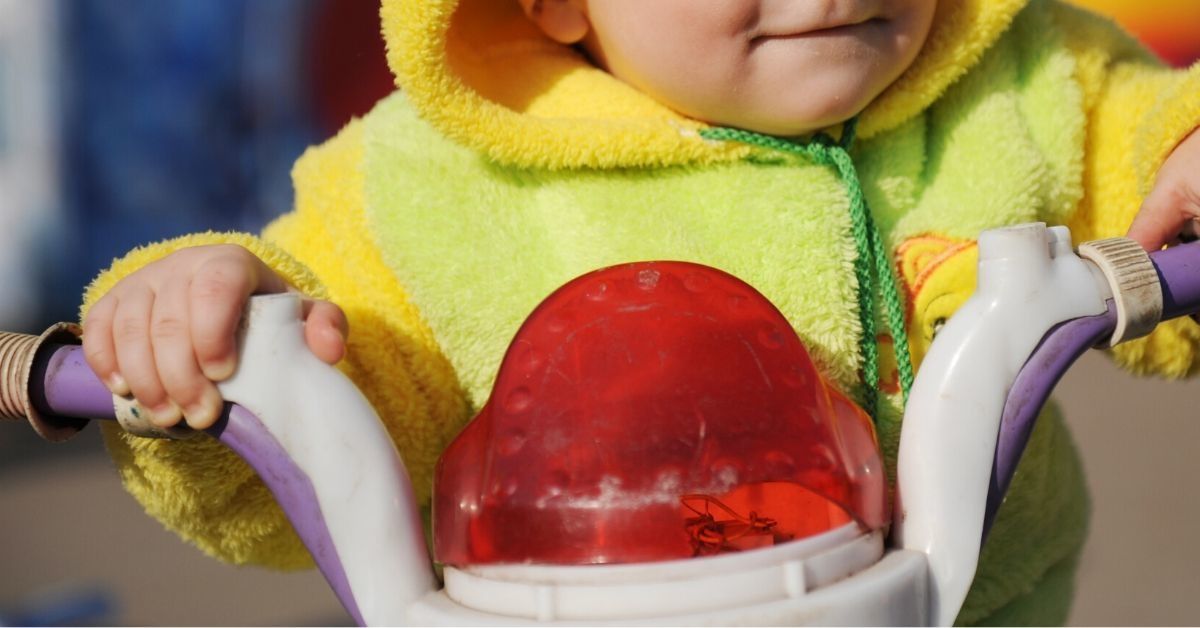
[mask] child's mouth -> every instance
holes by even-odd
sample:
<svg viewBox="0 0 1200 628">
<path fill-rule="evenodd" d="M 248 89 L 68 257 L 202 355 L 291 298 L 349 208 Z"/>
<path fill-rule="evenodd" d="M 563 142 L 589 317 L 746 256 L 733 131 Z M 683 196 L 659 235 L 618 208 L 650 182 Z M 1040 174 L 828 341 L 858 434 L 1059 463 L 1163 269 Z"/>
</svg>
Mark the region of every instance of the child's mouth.
<svg viewBox="0 0 1200 628">
<path fill-rule="evenodd" d="M 756 45 L 767 41 L 784 40 L 794 40 L 851 35 L 857 34 L 866 28 L 873 28 L 886 22 L 885 18 L 873 17 L 860 21 L 811 29 L 799 30 L 789 32 L 785 31 L 776 33 L 768 32 L 755 35 L 751 38 L 750 45 Z"/>
</svg>

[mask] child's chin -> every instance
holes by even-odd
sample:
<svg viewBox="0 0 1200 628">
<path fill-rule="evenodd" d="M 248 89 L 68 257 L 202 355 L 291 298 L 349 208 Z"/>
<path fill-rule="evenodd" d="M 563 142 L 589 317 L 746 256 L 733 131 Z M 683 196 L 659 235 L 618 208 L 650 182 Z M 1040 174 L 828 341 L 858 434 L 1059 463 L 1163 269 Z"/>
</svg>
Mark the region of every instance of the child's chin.
<svg viewBox="0 0 1200 628">
<path fill-rule="evenodd" d="M 776 110 L 762 115 L 742 118 L 727 125 L 771 135 L 787 137 L 802 136 L 840 124 L 859 113 L 859 108 L 837 107 L 814 112 L 808 110 L 792 112 Z"/>
<path fill-rule="evenodd" d="M 871 94 L 855 93 L 836 98 L 815 100 L 799 98 L 800 102 L 790 103 L 783 99 L 778 99 L 773 107 L 766 107 L 756 116 L 747 118 L 745 127 L 759 132 L 782 136 L 800 136 L 841 124 L 862 112 L 870 102 Z"/>
</svg>

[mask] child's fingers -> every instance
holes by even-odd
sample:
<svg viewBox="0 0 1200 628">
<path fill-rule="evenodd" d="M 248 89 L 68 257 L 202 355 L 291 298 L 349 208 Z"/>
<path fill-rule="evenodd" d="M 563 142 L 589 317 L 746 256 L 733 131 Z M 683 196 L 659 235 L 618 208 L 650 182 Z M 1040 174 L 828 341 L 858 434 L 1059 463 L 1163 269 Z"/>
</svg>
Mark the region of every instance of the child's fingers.
<svg viewBox="0 0 1200 628">
<path fill-rule="evenodd" d="M 177 423 L 181 415 L 179 408 L 169 399 L 158 376 L 150 334 L 154 294 L 148 287 L 137 286 L 123 292 L 114 316 L 113 333 L 119 371 L 127 382 L 134 397 L 153 414 L 153 420 L 157 425 L 168 426 Z"/>
<path fill-rule="evenodd" d="M 1135 217 L 1127 235 L 1150 251 L 1159 249 L 1180 235 L 1191 221 L 1200 216 L 1200 181 L 1196 178 L 1200 169 L 1200 131 L 1193 133 L 1177 145 L 1162 165 L 1156 175 L 1154 185 Z"/>
<path fill-rule="evenodd" d="M 188 281 L 172 281 L 165 283 L 155 296 L 151 318 L 150 335 L 152 343 L 152 352 L 159 378 L 167 395 L 176 406 L 180 407 L 187 422 L 192 428 L 201 429 L 209 427 L 216 421 L 221 407 L 221 399 L 214 386 L 200 370 L 192 346 L 189 322 L 189 298 Z"/>
<path fill-rule="evenodd" d="M 1173 188 L 1166 186 L 1156 186 L 1146 199 L 1130 226 L 1127 236 L 1136 241 L 1148 251 L 1155 251 L 1178 237 L 1184 227 L 1193 217 L 1185 211 L 1186 205 L 1180 202 Z"/>
<path fill-rule="evenodd" d="M 223 255 L 205 259 L 192 276 L 189 295 L 191 337 L 197 361 L 204 375 L 212 381 L 223 381 L 233 374 L 236 363 L 236 329 L 248 296 L 257 292 L 278 292 L 286 288 L 282 281 L 254 256 L 240 247 L 225 247 Z"/>
<path fill-rule="evenodd" d="M 329 364 L 335 364 L 344 357 L 349 329 L 348 321 L 340 307 L 327 301 L 317 300 L 306 300 L 304 304 L 305 332 L 306 343 L 312 352 L 320 359 Z"/>
<path fill-rule="evenodd" d="M 111 293 L 101 299 L 91 307 L 84 321 L 83 351 L 88 364 L 105 385 L 116 395 L 126 395 L 130 392 L 127 384 L 117 369 L 118 365 L 113 340 L 113 320 L 118 301 L 118 295 Z"/>
</svg>

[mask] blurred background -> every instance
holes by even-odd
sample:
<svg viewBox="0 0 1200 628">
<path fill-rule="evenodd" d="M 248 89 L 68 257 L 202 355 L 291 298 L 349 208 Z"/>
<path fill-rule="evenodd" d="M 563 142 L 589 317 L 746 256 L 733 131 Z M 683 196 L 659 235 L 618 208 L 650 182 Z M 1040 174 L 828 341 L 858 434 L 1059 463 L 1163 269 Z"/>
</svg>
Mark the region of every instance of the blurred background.
<svg viewBox="0 0 1200 628">
<path fill-rule="evenodd" d="M 391 90 L 374 0 L 0 0 L 0 330 L 36 332 L 55 320 L 75 320 L 79 294 L 98 270 L 136 245 L 205 229 L 257 231 L 292 205 L 290 166 L 307 146 L 320 142 Z M 13 424 L 0 431 L 0 626 L 84 624 L 341 624 L 349 621 L 316 573 L 284 574 L 217 564 L 166 532 L 122 492 L 94 429 L 62 446 L 48 446 Z M 1200 441 L 1200 423 L 1194 415 L 1200 385 L 1130 380 L 1098 356 L 1089 356 L 1061 385 L 1059 399 L 1072 420 L 1093 488 L 1095 517 L 1080 571 L 1074 625 L 1193 624 L 1200 620 L 1200 549 L 1191 533 L 1200 510 L 1200 488 L 1187 481 L 1198 469 L 1189 446 Z M 1180 66 L 1200 58 L 1200 0 L 1077 0 L 1118 19 L 1169 62 Z"/>
</svg>

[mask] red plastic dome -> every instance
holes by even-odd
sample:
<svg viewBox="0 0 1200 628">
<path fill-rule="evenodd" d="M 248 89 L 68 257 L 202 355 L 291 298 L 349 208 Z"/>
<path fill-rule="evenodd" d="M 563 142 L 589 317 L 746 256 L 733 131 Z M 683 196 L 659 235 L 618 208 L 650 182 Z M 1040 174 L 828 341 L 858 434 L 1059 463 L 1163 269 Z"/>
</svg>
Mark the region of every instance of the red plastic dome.
<svg viewBox="0 0 1200 628">
<path fill-rule="evenodd" d="M 870 418 L 822 380 L 798 337 L 779 311 L 749 285 L 722 271 L 680 261 L 627 264 L 594 272 L 568 283 L 540 304 L 518 332 L 503 361 L 489 402 L 445 452 L 435 473 L 434 540 L 437 560 L 454 565 L 497 563 L 584 564 L 658 561 L 766 546 L 823 532 L 854 520 L 868 530 L 887 524 L 885 480 Z"/>
</svg>

